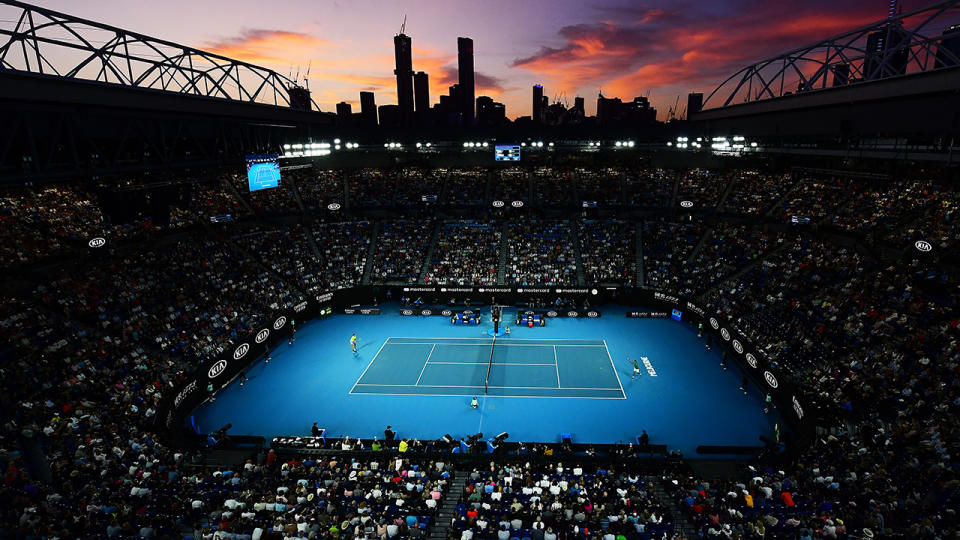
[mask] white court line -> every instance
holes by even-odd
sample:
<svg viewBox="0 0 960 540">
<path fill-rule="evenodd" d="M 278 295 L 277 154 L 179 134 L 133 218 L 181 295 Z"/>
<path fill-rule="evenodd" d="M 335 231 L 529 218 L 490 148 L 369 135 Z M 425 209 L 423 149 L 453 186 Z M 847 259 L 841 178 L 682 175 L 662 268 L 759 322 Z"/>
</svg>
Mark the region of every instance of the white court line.
<svg viewBox="0 0 960 540">
<path fill-rule="evenodd" d="M 613 370 L 618 381 L 618 385 L 620 386 L 620 390 L 625 397 L 625 392 L 623 391 L 622 382 L 620 381 L 618 373 L 614 364 L 605 340 L 603 340 L 604 346 L 607 352 L 608 357 L 610 361 L 611 367 Z"/>
<path fill-rule="evenodd" d="M 493 366 L 553 366 L 556 364 L 542 363 L 509 363 L 493 362 Z M 431 365 L 488 365 L 490 362 L 430 362 Z"/>
<path fill-rule="evenodd" d="M 558 364 L 557 351 L 557 349 L 555 345 L 553 348 L 554 355 L 554 359 L 555 361 L 554 366 L 556 370 L 557 378 L 557 384 L 558 389 L 561 388 L 559 372 Z"/>
<path fill-rule="evenodd" d="M 589 347 L 600 348 L 605 346 L 601 344 L 591 345 L 569 344 L 549 344 L 551 343 L 535 344 L 507 343 L 500 343 L 495 346 L 512 347 Z M 439 345 L 450 346 L 480 347 L 492 345 L 489 343 L 447 343 L 439 342 Z M 434 342 L 418 342 L 414 343 L 402 343 L 402 345 L 421 345 L 434 344 Z M 391 345 L 401 345 L 401 343 L 391 343 Z"/>
<path fill-rule="evenodd" d="M 610 400 L 625 400 L 627 397 L 594 397 L 572 396 L 555 396 L 533 395 L 488 395 L 484 397 L 511 398 L 524 398 L 547 399 L 587 399 Z M 351 392 L 349 393 L 353 395 L 390 396 L 434 397 L 454 397 L 463 398 L 468 394 L 409 394 L 391 393 L 369 392 Z"/>
<path fill-rule="evenodd" d="M 512 341 L 577 341 L 592 342 L 598 345 L 600 345 L 603 340 L 575 339 L 555 338 L 519 338 L 511 337 L 509 338 L 503 338 Z M 444 340 L 483 340 L 490 339 L 492 342 L 492 338 L 482 338 L 460 337 L 453 338 L 447 337 L 427 338 L 429 337 L 391 337 L 387 340 L 394 339 L 421 339 Z M 395 345 L 402 342 L 394 342 Z"/>
<path fill-rule="evenodd" d="M 379 355 L 382 350 L 389 340 L 389 336 L 386 341 L 382 344 L 380 348 L 375 355 L 371 360 L 361 375 L 358 379 L 353 388 L 355 388 L 358 383 L 364 376 L 367 371 L 371 367 L 373 363 Z M 352 388 L 350 392 L 352 394 Z"/>
<path fill-rule="evenodd" d="M 433 345 L 420 373 L 416 382 L 414 386 L 420 385 L 419 384 L 419 382 L 426 368 L 435 349 L 436 345 Z"/>
<path fill-rule="evenodd" d="M 393 384 L 359 383 L 354 386 L 371 386 L 394 387 L 425 388 L 437 387 L 438 388 L 484 388 L 484 385 L 425 385 Z M 488 388 L 513 389 L 529 389 L 552 390 L 556 390 L 559 388 L 535 386 L 537 387 L 521 386 L 491 386 Z M 606 388 L 584 387 L 563 387 L 558 390 L 586 390 L 609 391 L 622 390 L 619 388 Z"/>
</svg>

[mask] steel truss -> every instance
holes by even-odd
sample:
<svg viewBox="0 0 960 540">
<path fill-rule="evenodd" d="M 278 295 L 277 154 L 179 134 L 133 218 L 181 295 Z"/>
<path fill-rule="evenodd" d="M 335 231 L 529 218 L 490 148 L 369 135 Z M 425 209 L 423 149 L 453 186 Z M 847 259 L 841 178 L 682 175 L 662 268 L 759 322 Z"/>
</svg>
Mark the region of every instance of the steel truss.
<svg viewBox="0 0 960 540">
<path fill-rule="evenodd" d="M 0 72 L 11 70 L 71 79 L 80 79 L 144 89 L 148 89 L 249 103 L 290 106 L 289 88 L 296 88 L 296 82 L 269 69 L 189 47 L 13 0 L 0 0 Z M 311 99 L 311 109 L 319 111 L 317 104 Z"/>
<path fill-rule="evenodd" d="M 729 77 L 704 99 L 703 108 L 714 108 L 780 97 L 792 94 L 862 83 L 897 76 L 907 76 L 937 69 L 946 69 L 960 66 L 960 29 L 953 34 L 952 44 L 948 46 L 940 34 L 958 22 L 957 10 L 960 0 L 946 0 L 908 13 L 897 15 L 744 67 Z"/>
</svg>

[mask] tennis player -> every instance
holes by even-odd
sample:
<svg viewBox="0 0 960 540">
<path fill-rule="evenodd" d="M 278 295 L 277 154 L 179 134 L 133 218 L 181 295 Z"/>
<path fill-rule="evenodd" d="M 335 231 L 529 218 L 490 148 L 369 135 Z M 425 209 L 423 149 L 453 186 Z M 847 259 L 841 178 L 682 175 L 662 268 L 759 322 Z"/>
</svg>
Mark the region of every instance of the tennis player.
<svg viewBox="0 0 960 540">
<path fill-rule="evenodd" d="M 353 333 L 350 339 L 350 343 L 352 351 L 355 355 L 358 351 L 357 346 L 357 344 L 358 339 L 356 333 Z"/>
<path fill-rule="evenodd" d="M 633 367 L 633 373 L 631 379 L 635 379 L 637 377 L 642 375 L 639 368 L 639 364 L 636 359 L 631 361 L 627 356 L 627 360 Z"/>
</svg>

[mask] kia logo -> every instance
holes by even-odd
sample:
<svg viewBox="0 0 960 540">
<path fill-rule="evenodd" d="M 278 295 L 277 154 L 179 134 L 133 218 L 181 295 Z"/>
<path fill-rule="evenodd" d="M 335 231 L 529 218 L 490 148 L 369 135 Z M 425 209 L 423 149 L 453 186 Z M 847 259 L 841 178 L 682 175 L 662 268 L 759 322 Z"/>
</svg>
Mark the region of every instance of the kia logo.
<svg viewBox="0 0 960 540">
<path fill-rule="evenodd" d="M 595 311 L 589 311 L 586 315 L 590 318 L 595 318 L 599 316 L 599 313 Z"/>
<path fill-rule="evenodd" d="M 525 311 L 524 314 L 527 315 L 532 315 L 535 313 L 532 311 Z"/>
<path fill-rule="evenodd" d="M 426 316 L 430 316 L 432 315 L 432 311 L 430 310 L 423 310 L 421 313 L 421 315 Z"/>
<path fill-rule="evenodd" d="M 932 250 L 932 246 L 929 242 L 921 240 L 915 241 L 915 248 L 922 252 L 929 252 Z"/>
<path fill-rule="evenodd" d="M 770 387 L 776 389 L 778 386 L 778 382 L 775 376 L 769 371 L 764 371 L 764 378 Z"/>
<path fill-rule="evenodd" d="M 742 354 L 743 352 L 743 347 L 741 343 L 737 340 L 733 340 L 732 345 L 734 349 L 738 354 Z"/>
<path fill-rule="evenodd" d="M 555 311 L 548 311 L 547 314 L 548 317 L 557 317 L 558 315 L 559 314 Z"/>
<path fill-rule="evenodd" d="M 409 309 L 405 309 L 401 311 L 402 315 L 407 315 L 405 316 L 413 315 L 413 311 Z"/>
<path fill-rule="evenodd" d="M 755 369 L 758 367 L 758 363 L 756 357 L 751 353 L 747 353 L 745 357 L 747 362 L 751 367 Z"/>
<path fill-rule="evenodd" d="M 279 330 L 284 326 L 287 321 L 287 317 L 283 316 L 278 317 L 273 324 L 274 331 L 275 330 Z"/>
<path fill-rule="evenodd" d="M 515 208 L 519 208 L 524 206 L 524 205 L 523 201 L 517 200 L 511 202 L 511 206 Z"/>
<path fill-rule="evenodd" d="M 222 374 L 228 364 L 226 360 L 218 360 L 214 365 L 209 368 L 208 373 L 208 378 L 213 379 Z"/>
<path fill-rule="evenodd" d="M 694 202 L 687 200 L 685 200 L 680 202 L 680 206 L 684 208 L 690 208 L 694 206 Z"/>
<path fill-rule="evenodd" d="M 717 320 L 715 318 L 711 318 L 710 320 L 710 324 L 712 327 L 715 330 L 719 328 L 719 324 Z"/>
<path fill-rule="evenodd" d="M 332 203 L 327 206 L 328 210 L 333 211 L 339 210 L 342 206 L 338 203 Z"/>
<path fill-rule="evenodd" d="M 723 328 L 722 330 L 721 328 L 721 336 L 722 336 L 724 340 L 729 341 L 730 339 L 730 333 L 726 330 L 728 329 Z"/>
<path fill-rule="evenodd" d="M 567 314 L 568 317 L 576 317 L 579 315 L 578 312 L 574 311 L 569 311 Z"/>
<path fill-rule="evenodd" d="M 466 310 L 462 312 L 464 313 L 462 314 L 467 315 L 472 315 L 474 312 L 471 310 Z"/>
<path fill-rule="evenodd" d="M 444 310 L 440 313 L 444 316 L 450 316 L 452 315 L 452 311 L 450 310 Z"/>
<path fill-rule="evenodd" d="M 250 347 L 248 343 L 244 343 L 237 347 L 233 354 L 233 358 L 236 360 L 239 360 L 246 355 Z"/>
<path fill-rule="evenodd" d="M 103 247 L 106 243 L 106 239 L 102 237 L 96 237 L 89 240 L 88 245 L 91 248 L 98 248 Z"/>
<path fill-rule="evenodd" d="M 263 343 L 268 337 L 270 333 L 270 329 L 265 328 L 258 332 L 255 338 L 255 343 L 259 344 Z"/>
<path fill-rule="evenodd" d="M 505 202 L 501 200 L 496 200 L 492 202 L 492 206 L 496 208 L 501 208 L 505 206 Z"/>
</svg>

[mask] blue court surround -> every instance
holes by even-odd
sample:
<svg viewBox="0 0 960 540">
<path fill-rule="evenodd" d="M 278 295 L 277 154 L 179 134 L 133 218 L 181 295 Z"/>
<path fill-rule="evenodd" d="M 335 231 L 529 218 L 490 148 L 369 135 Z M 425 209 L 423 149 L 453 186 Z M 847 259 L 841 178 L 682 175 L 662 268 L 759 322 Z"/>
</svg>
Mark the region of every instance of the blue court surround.
<svg viewBox="0 0 960 540">
<path fill-rule="evenodd" d="M 392 306 L 383 306 L 384 316 L 337 315 L 298 326 L 294 345 L 281 344 L 273 353 L 271 363 L 258 362 L 247 371 L 249 381 L 241 387 L 236 381 L 194 412 L 200 431 L 211 431 L 232 422 L 232 433 L 266 436 L 308 434 L 313 422 L 326 429 L 328 436 L 370 437 L 381 434 L 389 423 L 401 437 L 435 439 L 446 433 L 459 437 L 481 432 L 490 435 L 508 431 L 511 440 L 558 442 L 560 433 L 571 433 L 574 442 L 610 443 L 633 440 L 645 428 L 653 441 L 694 457 L 697 445 L 761 446 L 760 436 L 770 437 L 779 415 L 763 413 L 763 397 L 754 385 L 747 396 L 739 389 L 741 373 L 733 360 L 724 372 L 717 349 L 707 350 L 691 325 L 667 319 L 627 319 L 623 306 L 604 306 L 602 319 L 549 319 L 546 327 L 511 327 L 511 335 L 497 338 L 488 396 L 482 392 L 490 355 L 489 314 L 480 326 L 453 326 L 445 317 L 404 317 Z M 657 376 L 651 376 L 640 361 L 642 376 L 634 380 L 626 358 L 647 357 Z M 355 331 L 360 339 L 357 354 L 350 352 L 349 336 Z M 474 394 L 481 400 L 478 410 L 468 406 Z M 507 308 L 504 319 L 510 321 L 514 311 Z"/>
</svg>

